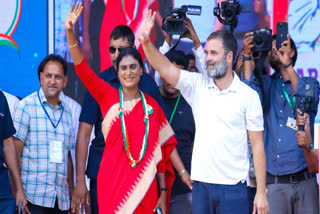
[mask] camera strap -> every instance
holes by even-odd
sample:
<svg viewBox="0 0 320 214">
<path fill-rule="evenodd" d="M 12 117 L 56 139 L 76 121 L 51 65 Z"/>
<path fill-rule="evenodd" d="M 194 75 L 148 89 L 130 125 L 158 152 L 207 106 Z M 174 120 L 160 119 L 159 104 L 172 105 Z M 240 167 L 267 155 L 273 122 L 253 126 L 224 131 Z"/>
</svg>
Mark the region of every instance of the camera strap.
<svg viewBox="0 0 320 214">
<path fill-rule="evenodd" d="M 181 35 L 180 34 L 179 38 L 173 47 L 172 46 L 168 52 L 171 50 L 175 50 L 181 39 Z"/>
<path fill-rule="evenodd" d="M 294 95 L 292 98 L 292 103 L 288 94 L 282 86 L 279 80 L 277 78 L 277 81 L 280 87 L 281 88 L 286 100 L 287 100 L 288 103 L 292 110 L 294 116 L 294 112 L 296 103 L 296 98 Z"/>
</svg>

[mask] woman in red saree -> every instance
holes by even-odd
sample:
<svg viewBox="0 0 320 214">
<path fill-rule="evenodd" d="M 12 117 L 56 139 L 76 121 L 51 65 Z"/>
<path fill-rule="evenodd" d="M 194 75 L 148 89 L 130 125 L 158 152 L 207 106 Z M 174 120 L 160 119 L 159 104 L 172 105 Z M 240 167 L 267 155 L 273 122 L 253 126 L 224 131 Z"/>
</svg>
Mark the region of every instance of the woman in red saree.
<svg viewBox="0 0 320 214">
<path fill-rule="evenodd" d="M 166 198 L 168 203 L 170 196 L 170 190 L 174 180 L 174 174 L 170 159 L 171 153 L 175 148 L 177 143 L 174 137 L 173 132 L 163 112 L 157 102 L 151 97 L 139 91 L 138 86 L 143 70 L 143 63 L 139 52 L 133 48 L 127 48 L 121 51 L 117 60 L 117 69 L 119 78 L 122 85 L 119 90 L 112 87 L 107 83 L 96 75 L 89 67 L 83 56 L 79 47 L 73 31 L 73 26 L 76 22 L 82 11 L 82 5 L 78 3 L 75 9 L 72 13 L 72 8 L 68 15 L 65 23 L 69 48 L 72 57 L 78 74 L 80 78 L 85 84 L 89 91 L 99 104 L 104 118 L 102 125 L 102 129 L 106 142 L 102 160 L 100 166 L 97 183 L 99 213 L 153 213 L 156 207 L 161 207 L 165 212 L 166 208 Z M 168 191 L 159 191 L 165 187 Z"/>
</svg>

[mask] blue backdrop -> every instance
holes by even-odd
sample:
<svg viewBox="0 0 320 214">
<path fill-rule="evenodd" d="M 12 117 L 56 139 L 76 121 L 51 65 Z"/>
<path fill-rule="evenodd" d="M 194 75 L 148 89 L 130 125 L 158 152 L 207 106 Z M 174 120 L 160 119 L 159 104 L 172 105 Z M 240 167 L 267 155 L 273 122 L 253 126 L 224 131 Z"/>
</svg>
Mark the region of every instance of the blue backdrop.
<svg viewBox="0 0 320 214">
<path fill-rule="evenodd" d="M 30 1 L 22 1 L 22 7 L 20 20 L 15 31 L 12 36 L 13 40 L 18 44 L 19 52 L 15 49 L 9 46 L 0 46 L 0 88 L 5 91 L 20 97 L 24 97 L 39 89 L 40 86 L 37 74 L 37 69 L 40 62 L 48 54 L 48 24 L 47 5 L 47 1 L 41 0 L 34 0 Z"/>
</svg>

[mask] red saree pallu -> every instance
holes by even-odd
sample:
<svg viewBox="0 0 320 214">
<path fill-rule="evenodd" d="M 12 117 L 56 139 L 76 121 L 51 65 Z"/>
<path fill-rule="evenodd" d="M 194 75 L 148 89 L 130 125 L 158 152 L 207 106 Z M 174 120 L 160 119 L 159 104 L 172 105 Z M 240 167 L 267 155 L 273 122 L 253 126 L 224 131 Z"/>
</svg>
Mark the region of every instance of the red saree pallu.
<svg viewBox="0 0 320 214">
<path fill-rule="evenodd" d="M 102 131 L 106 141 L 105 148 L 99 170 L 97 181 L 97 189 L 99 213 L 103 214 L 116 213 L 151 213 L 157 202 L 159 196 L 159 192 L 156 177 L 156 173 L 161 172 L 165 172 L 166 176 L 167 198 L 167 209 L 169 209 L 170 193 L 175 178 L 173 169 L 170 160 L 170 156 L 177 143 L 172 130 L 161 108 L 153 98 L 144 94 L 146 101 L 149 114 L 149 131 L 146 149 L 143 159 L 133 168 L 129 163 L 125 149 L 121 123 L 119 115 L 119 92 L 95 75 L 84 60 L 81 64 L 76 65 L 77 72 L 89 91 L 100 105 L 104 120 L 102 124 Z M 123 108 L 125 124 L 132 157 L 136 160 L 139 155 L 145 133 L 144 112 L 143 106 L 141 98 L 123 102 Z"/>
</svg>

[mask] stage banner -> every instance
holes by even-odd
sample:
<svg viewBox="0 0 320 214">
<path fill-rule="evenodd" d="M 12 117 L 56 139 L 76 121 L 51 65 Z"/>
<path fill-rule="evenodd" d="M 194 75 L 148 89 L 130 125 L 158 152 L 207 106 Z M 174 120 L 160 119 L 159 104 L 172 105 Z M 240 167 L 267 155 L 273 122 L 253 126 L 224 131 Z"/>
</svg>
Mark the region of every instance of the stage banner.
<svg viewBox="0 0 320 214">
<path fill-rule="evenodd" d="M 46 56 L 48 51 L 47 24 L 47 1 L 39 0 L 28 1 L 20 0 L 0 0 L 0 75 L 0 88 L 5 91 L 20 97 L 22 98 L 39 89 L 40 86 L 37 74 L 38 65 L 42 59 Z"/>
</svg>

